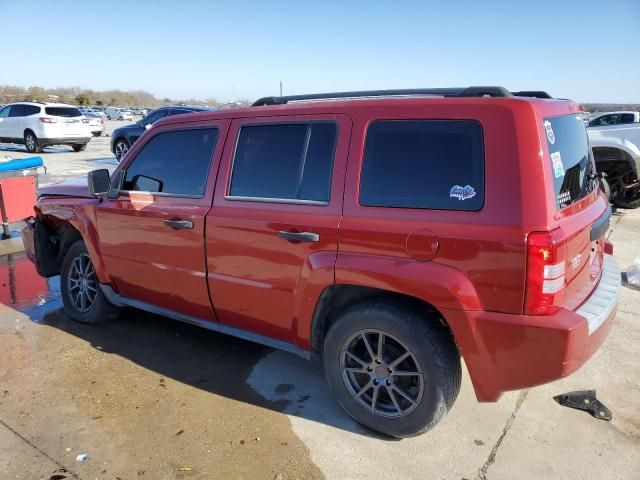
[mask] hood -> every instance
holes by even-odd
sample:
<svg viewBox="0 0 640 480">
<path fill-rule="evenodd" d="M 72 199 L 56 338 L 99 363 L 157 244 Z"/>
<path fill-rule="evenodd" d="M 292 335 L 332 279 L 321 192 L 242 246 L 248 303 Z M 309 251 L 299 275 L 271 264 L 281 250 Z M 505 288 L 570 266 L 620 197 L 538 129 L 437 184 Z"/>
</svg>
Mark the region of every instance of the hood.
<svg viewBox="0 0 640 480">
<path fill-rule="evenodd" d="M 140 131 L 144 133 L 145 129 L 136 123 L 132 124 L 126 125 L 119 127 L 113 131 L 112 135 L 113 139 L 118 133 L 125 132 L 131 132 Z"/>
<path fill-rule="evenodd" d="M 88 198 L 94 198 L 89 194 L 87 177 L 80 177 L 66 180 L 37 189 L 37 196 L 66 196 Z"/>
</svg>

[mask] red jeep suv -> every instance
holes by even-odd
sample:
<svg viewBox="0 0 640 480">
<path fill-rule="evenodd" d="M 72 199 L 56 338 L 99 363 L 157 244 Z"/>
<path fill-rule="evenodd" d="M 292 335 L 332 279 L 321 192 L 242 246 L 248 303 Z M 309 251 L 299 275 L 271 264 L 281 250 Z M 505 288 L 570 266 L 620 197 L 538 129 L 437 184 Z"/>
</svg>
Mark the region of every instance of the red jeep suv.
<svg viewBox="0 0 640 480">
<path fill-rule="evenodd" d="M 460 389 L 462 355 L 479 401 L 496 401 L 503 392 L 529 387 L 562 378 L 579 368 L 604 341 L 613 323 L 621 277 L 606 237 L 611 212 L 597 177 L 579 105 L 533 92 L 512 93 L 500 87 L 471 87 L 463 89 L 428 89 L 342 93 L 262 98 L 249 108 L 196 113 L 163 119 L 146 131 L 110 176 L 106 169 L 89 173 L 88 186 L 53 186 L 41 190 L 34 217 L 22 233 L 27 251 L 42 276 L 60 275 L 65 314 L 79 322 L 97 324 L 116 318 L 120 307 L 135 307 L 309 357 L 322 356 L 328 382 L 342 407 L 360 423 L 391 436 L 406 437 L 428 431 L 451 409 Z"/>
</svg>

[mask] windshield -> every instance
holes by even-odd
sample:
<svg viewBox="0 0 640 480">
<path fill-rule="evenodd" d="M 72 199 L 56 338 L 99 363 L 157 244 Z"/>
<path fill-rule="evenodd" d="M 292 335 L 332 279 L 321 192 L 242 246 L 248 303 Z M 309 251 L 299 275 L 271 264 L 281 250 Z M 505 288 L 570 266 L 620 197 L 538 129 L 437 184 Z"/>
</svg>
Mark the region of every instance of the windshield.
<svg viewBox="0 0 640 480">
<path fill-rule="evenodd" d="M 586 130 L 583 121 L 582 115 L 571 114 L 562 116 L 545 118 L 544 122 L 550 161 L 551 161 L 556 203 L 558 209 L 564 208 L 576 202 L 591 192 L 594 183 L 590 177 L 592 170 L 592 163 Z"/>
<path fill-rule="evenodd" d="M 65 117 L 79 117 L 83 115 L 80 110 L 74 107 L 45 107 L 46 114 L 54 116 Z"/>
</svg>

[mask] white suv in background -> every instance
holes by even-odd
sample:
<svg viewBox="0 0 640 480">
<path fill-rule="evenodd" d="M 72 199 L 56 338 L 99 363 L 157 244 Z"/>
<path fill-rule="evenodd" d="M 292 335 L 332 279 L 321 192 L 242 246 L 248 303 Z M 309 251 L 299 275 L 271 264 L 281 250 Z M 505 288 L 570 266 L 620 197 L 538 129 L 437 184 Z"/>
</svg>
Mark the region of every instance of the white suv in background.
<svg viewBox="0 0 640 480">
<path fill-rule="evenodd" d="M 76 107 L 68 105 L 55 103 L 21 102 L 7 105 L 0 109 L 0 142 L 20 144 L 24 144 L 28 152 L 33 153 L 41 152 L 42 148 L 49 145 L 69 145 L 77 152 L 84 151 L 92 136 L 89 122 Z"/>
</svg>

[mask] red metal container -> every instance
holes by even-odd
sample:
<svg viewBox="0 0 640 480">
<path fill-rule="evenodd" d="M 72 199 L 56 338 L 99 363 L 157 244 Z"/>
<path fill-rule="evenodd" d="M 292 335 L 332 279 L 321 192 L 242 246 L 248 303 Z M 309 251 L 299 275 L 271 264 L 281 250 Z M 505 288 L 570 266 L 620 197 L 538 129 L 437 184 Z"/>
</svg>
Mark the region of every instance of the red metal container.
<svg viewBox="0 0 640 480">
<path fill-rule="evenodd" d="M 37 168 L 31 168 L 27 169 L 13 170 L 0 172 L 0 213 L 2 218 L 3 236 L 5 239 L 9 234 L 9 223 L 20 221 L 34 214 L 33 207 L 36 202 L 37 176 L 38 175 Z"/>
</svg>

